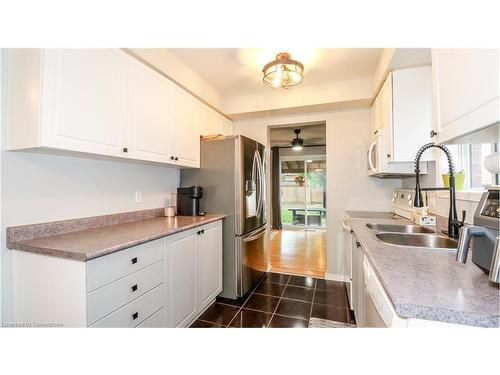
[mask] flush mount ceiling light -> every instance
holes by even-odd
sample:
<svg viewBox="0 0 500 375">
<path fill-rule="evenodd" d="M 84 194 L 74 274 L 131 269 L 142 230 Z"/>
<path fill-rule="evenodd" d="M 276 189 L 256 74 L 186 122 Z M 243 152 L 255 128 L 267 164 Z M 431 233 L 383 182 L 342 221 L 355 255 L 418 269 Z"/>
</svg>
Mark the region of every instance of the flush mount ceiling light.
<svg viewBox="0 0 500 375">
<path fill-rule="evenodd" d="M 300 129 L 294 129 L 294 133 L 296 134 L 296 138 L 292 140 L 291 145 L 292 145 L 292 149 L 297 151 L 302 150 L 303 146 L 303 142 L 304 142 L 302 138 L 299 138 L 299 135 L 301 131 Z"/>
<path fill-rule="evenodd" d="M 303 74 L 304 68 L 303 64 L 298 61 L 291 59 L 291 54 L 283 52 L 276 55 L 276 59 L 274 61 L 270 62 L 264 66 L 263 71 L 264 76 L 263 79 L 264 83 L 274 88 L 287 88 L 295 86 L 301 83 L 303 79 Z"/>
</svg>

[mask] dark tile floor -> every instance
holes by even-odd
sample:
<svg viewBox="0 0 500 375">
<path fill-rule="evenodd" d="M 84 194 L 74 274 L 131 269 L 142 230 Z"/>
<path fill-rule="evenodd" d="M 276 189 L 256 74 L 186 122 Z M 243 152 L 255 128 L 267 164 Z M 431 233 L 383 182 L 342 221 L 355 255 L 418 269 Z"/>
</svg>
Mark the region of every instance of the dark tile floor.
<svg viewBox="0 0 500 375">
<path fill-rule="evenodd" d="M 245 296 L 236 300 L 232 300 L 218 297 L 214 303 L 190 326 L 194 328 L 221 328 L 225 327 L 236 328 L 308 328 L 309 318 L 314 317 L 355 324 L 353 313 L 349 310 L 348 305 L 345 283 L 332 281 L 316 278 L 274 273 L 267 273 L 255 288 Z"/>
</svg>

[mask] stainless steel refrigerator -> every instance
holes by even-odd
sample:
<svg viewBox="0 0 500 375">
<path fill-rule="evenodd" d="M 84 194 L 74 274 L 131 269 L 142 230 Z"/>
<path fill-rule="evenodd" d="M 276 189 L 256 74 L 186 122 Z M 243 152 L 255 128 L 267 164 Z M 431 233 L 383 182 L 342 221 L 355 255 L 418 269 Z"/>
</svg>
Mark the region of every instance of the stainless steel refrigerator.
<svg viewBox="0 0 500 375">
<path fill-rule="evenodd" d="M 234 299 L 244 295 L 254 286 L 267 270 L 267 257 L 265 244 L 266 234 L 266 203 L 265 199 L 266 191 L 265 170 L 266 156 L 264 145 L 244 136 L 233 136 L 218 140 L 201 140 L 201 161 L 199 169 L 187 169 L 181 171 L 180 183 L 182 187 L 198 185 L 203 187 L 203 197 L 200 203 L 200 210 L 209 213 L 223 213 L 227 215 L 223 222 L 223 288 L 221 296 Z"/>
</svg>

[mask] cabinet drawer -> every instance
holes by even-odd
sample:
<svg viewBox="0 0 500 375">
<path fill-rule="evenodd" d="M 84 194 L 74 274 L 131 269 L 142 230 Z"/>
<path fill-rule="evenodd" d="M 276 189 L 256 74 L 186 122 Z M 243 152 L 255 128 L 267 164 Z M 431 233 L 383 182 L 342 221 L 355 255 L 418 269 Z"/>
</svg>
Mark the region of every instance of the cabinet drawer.
<svg viewBox="0 0 500 375">
<path fill-rule="evenodd" d="M 136 327 L 140 328 L 159 328 L 166 327 L 165 320 L 165 308 L 162 308 L 156 312 Z"/>
<path fill-rule="evenodd" d="M 149 242 L 120 251 L 115 253 L 91 260 L 87 262 L 87 293 L 109 283 L 139 270 L 160 260 L 163 259 L 164 241 L 162 238 L 154 241 Z"/>
<path fill-rule="evenodd" d="M 155 288 L 116 311 L 92 325 L 91 327 L 135 327 L 143 322 L 154 313 L 164 306 L 164 283 Z"/>
<path fill-rule="evenodd" d="M 106 285 L 87 294 L 87 323 L 92 324 L 102 318 L 128 303 L 144 294 L 155 287 L 163 283 L 163 261 L 159 261 L 149 266 L 111 283 Z"/>
</svg>

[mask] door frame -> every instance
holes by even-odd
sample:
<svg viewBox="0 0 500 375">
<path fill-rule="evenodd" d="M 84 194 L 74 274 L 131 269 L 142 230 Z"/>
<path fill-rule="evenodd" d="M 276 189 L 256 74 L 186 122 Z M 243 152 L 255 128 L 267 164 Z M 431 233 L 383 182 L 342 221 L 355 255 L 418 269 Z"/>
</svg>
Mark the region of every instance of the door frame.
<svg viewBox="0 0 500 375">
<path fill-rule="evenodd" d="M 307 160 L 322 160 L 327 161 L 326 154 L 310 154 L 312 155 L 280 156 L 279 159 L 279 173 L 281 178 L 282 168 L 282 161 L 303 161 L 304 163 L 305 186 L 305 203 L 304 201 L 305 209 L 304 207 L 305 215 L 305 225 L 303 226 L 291 224 L 292 225 L 283 224 L 283 229 L 295 229 L 299 228 L 310 229 L 326 229 L 326 224 L 325 227 L 321 226 L 310 226 L 308 223 L 308 214 L 307 216 L 308 208 L 308 194 L 309 184 L 307 176 Z M 281 179 L 280 182 L 280 212 L 282 208 L 282 199 L 281 201 L 282 190 Z M 326 189 L 327 191 L 326 182 L 325 178 L 325 184 L 324 189 L 326 193 Z M 327 172 L 325 169 L 325 176 Z"/>
</svg>

